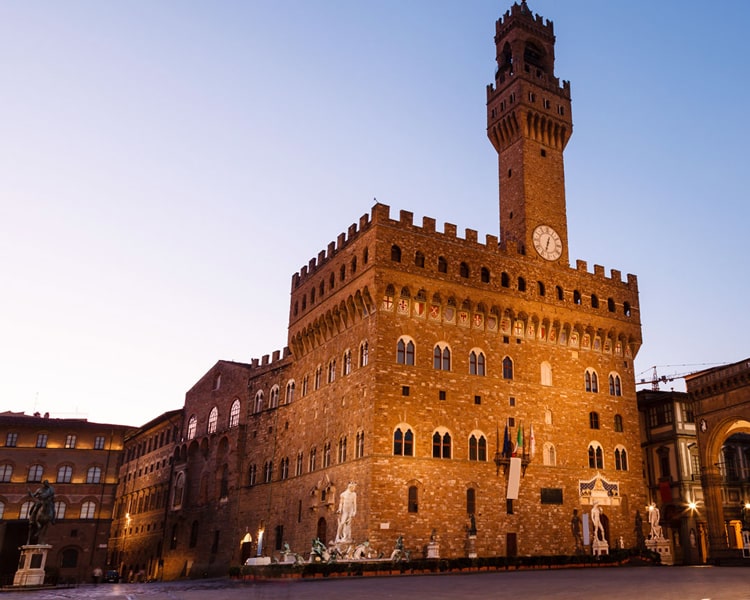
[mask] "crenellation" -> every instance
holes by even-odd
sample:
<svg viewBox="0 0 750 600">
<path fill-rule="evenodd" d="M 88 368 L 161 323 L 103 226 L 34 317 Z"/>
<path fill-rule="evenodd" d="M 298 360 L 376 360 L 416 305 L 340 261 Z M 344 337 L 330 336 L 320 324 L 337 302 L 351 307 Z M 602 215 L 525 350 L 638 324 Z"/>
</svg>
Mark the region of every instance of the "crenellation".
<svg viewBox="0 0 750 600">
<path fill-rule="evenodd" d="M 336 242 L 331 242 L 329 243 L 327 248 L 327 252 L 325 256 L 325 260 L 330 260 L 334 256 L 336 249 Z M 340 237 L 343 241 L 343 235 L 345 234 L 340 234 L 339 239 Z M 321 263 L 322 265 L 322 260 Z"/>
<path fill-rule="evenodd" d="M 454 224 L 446 222 L 444 225 L 444 235 L 453 238 L 457 238 L 457 226 Z"/>
<path fill-rule="evenodd" d="M 595 275 L 603 278 L 604 277 L 604 273 L 605 271 L 603 266 L 595 264 L 594 267 L 594 273 Z"/>
<path fill-rule="evenodd" d="M 467 228 L 466 230 L 465 228 L 465 240 L 471 243 L 477 243 L 478 237 L 478 233 L 476 230 Z"/>
<path fill-rule="evenodd" d="M 409 226 L 413 226 L 413 212 L 405 210 L 400 210 L 400 217 L 399 221 L 402 225 Z"/>
<path fill-rule="evenodd" d="M 344 243 L 348 243 L 352 241 L 353 239 L 357 234 L 357 227 L 356 223 L 352 223 L 349 227 L 347 231 L 347 238 Z"/>
<path fill-rule="evenodd" d="M 611 269 L 610 274 L 611 272 L 611 279 L 616 282 L 621 282 L 622 280 L 621 271 L 616 269 Z"/>
<path fill-rule="evenodd" d="M 587 261 L 582 260 L 577 258 L 576 263 L 576 270 L 579 271 L 584 272 L 588 272 Z"/>
<path fill-rule="evenodd" d="M 435 233 L 436 229 L 436 220 L 433 218 L 424 216 L 422 220 L 422 227 L 425 232 L 431 233 Z"/>
<path fill-rule="evenodd" d="M 325 250 L 321 250 L 318 254 L 317 259 L 317 265 L 322 265 L 324 262 L 326 258 L 326 252 Z"/>
<path fill-rule="evenodd" d="M 261 365 L 264 366 L 265 366 L 269 364 L 269 356 L 270 355 L 266 354 L 262 356 L 261 361 Z"/>
<path fill-rule="evenodd" d="M 360 217 L 359 224 L 359 230 L 362 231 L 366 229 L 370 224 L 369 215 L 366 213 Z"/>
<path fill-rule="evenodd" d="M 487 234 L 485 238 L 485 244 L 489 250 L 497 251 L 499 247 L 499 238 L 496 236 L 491 234 Z"/>
<path fill-rule="evenodd" d="M 337 250 L 341 250 L 344 246 L 346 242 L 346 236 L 342 231 L 337 237 L 336 244 L 336 248 Z M 349 237 L 351 237 L 351 228 L 355 226 L 353 224 L 351 227 L 350 225 L 350 230 Z"/>
</svg>

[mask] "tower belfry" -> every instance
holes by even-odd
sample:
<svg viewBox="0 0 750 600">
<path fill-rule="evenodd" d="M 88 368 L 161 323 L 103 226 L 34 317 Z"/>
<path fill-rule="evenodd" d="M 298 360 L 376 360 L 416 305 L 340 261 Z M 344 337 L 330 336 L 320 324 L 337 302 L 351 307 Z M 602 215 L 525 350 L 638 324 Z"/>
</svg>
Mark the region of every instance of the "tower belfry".
<svg viewBox="0 0 750 600">
<path fill-rule="evenodd" d="M 563 152 L 572 131 L 570 84 L 566 81 L 560 82 L 554 74 L 554 54 L 555 36 L 552 22 L 532 13 L 524 1 L 515 4 L 497 21 L 495 34 L 497 69 L 494 83 L 487 86 L 487 134 L 499 156 L 500 236 L 503 243 L 516 242 L 523 253 L 568 265 L 568 245 L 563 156 Z"/>
</svg>

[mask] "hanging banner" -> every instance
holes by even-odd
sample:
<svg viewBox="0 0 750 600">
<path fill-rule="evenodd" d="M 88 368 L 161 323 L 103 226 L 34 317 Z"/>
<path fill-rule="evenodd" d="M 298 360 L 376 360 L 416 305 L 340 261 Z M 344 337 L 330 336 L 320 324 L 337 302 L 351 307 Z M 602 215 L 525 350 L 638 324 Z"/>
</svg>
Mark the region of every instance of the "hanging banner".
<svg viewBox="0 0 750 600">
<path fill-rule="evenodd" d="M 506 499 L 518 499 L 520 483 L 522 460 L 520 457 L 511 457 L 507 488 Z"/>
</svg>

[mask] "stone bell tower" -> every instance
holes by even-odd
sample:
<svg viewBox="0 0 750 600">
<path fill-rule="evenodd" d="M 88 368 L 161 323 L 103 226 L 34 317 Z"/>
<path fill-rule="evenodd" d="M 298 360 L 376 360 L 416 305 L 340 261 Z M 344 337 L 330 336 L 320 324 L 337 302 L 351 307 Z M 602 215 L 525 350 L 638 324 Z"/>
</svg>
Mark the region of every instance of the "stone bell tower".
<svg viewBox="0 0 750 600">
<path fill-rule="evenodd" d="M 497 21 L 495 34 L 497 69 L 494 83 L 487 86 L 487 134 L 499 156 L 500 222 L 501 243 L 516 242 L 524 254 L 564 265 L 568 264 L 568 243 L 564 176 L 563 151 L 572 132 L 570 84 L 554 76 L 554 51 L 555 39 L 552 22 L 532 13 L 525 1 L 515 4 Z"/>
</svg>

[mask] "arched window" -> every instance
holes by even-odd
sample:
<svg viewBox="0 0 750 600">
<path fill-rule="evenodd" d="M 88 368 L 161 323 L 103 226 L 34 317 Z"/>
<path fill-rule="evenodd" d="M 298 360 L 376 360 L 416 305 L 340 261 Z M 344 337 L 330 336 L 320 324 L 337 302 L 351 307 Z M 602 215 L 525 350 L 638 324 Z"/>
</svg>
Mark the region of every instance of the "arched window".
<svg viewBox="0 0 750 600">
<path fill-rule="evenodd" d="M 556 286 L 556 292 L 557 300 L 562 301 L 564 300 L 564 295 L 563 288 L 560 286 Z"/>
<path fill-rule="evenodd" d="M 585 392 L 598 393 L 598 377 L 596 372 L 592 369 L 586 369 L 585 374 Z"/>
<path fill-rule="evenodd" d="M 595 309 L 599 309 L 599 302 L 598 298 L 595 294 L 591 294 L 591 307 Z"/>
<path fill-rule="evenodd" d="M 415 254 L 415 265 L 420 268 L 424 268 L 425 264 L 425 257 L 423 253 L 419 251 L 418 250 Z"/>
<path fill-rule="evenodd" d="M 88 468 L 86 479 L 86 483 L 91 484 L 96 484 L 100 483 L 101 479 L 101 475 L 102 471 L 100 467 L 96 466 Z"/>
<path fill-rule="evenodd" d="M 1 465 L 0 466 L 0 483 L 9 483 L 11 480 L 13 469 L 12 465 L 6 463 Z"/>
<path fill-rule="evenodd" d="M 58 521 L 65 519 L 66 507 L 66 503 L 63 501 L 55 501 L 55 519 Z"/>
<path fill-rule="evenodd" d="M 258 413 L 263 410 L 264 402 L 264 396 L 262 390 L 257 390 L 254 401 L 253 410 L 254 413 Z"/>
<path fill-rule="evenodd" d="M 589 468 L 603 469 L 603 452 L 601 446 L 596 442 L 592 442 L 588 448 L 588 452 Z"/>
<path fill-rule="evenodd" d="M 391 260 L 394 262 L 401 262 L 401 250 L 399 246 L 395 245 L 393 245 L 391 249 Z"/>
<path fill-rule="evenodd" d="M 368 364 L 369 356 L 369 346 L 367 341 L 365 341 L 360 344 L 359 357 L 359 366 L 362 367 L 366 366 Z"/>
<path fill-rule="evenodd" d="M 582 303 L 582 299 L 580 291 L 576 290 L 574 290 L 573 295 L 573 300 L 574 304 L 579 305 Z"/>
<path fill-rule="evenodd" d="M 546 292 L 544 283 L 538 280 L 537 285 L 537 292 L 540 297 L 544 297 Z"/>
<path fill-rule="evenodd" d="M 615 449 L 615 466 L 616 470 L 628 471 L 627 454 L 626 449 L 620 446 Z"/>
<path fill-rule="evenodd" d="M 552 369 L 550 363 L 546 361 L 541 363 L 541 385 L 548 386 L 552 386 Z"/>
<path fill-rule="evenodd" d="M 614 417 L 614 428 L 615 432 L 622 432 L 623 430 L 623 419 L 621 415 L 619 414 L 615 414 Z"/>
<path fill-rule="evenodd" d="M 591 429 L 599 429 L 599 416 L 597 412 L 593 411 L 589 413 L 589 424 Z"/>
<path fill-rule="evenodd" d="M 472 350 L 469 357 L 470 369 L 470 374 L 473 375 L 486 376 L 485 361 L 485 356 L 483 352 L 479 350 Z"/>
<path fill-rule="evenodd" d="M 25 501 L 21 506 L 19 513 L 19 519 L 24 520 L 29 518 L 30 509 L 34 504 L 30 501 Z"/>
<path fill-rule="evenodd" d="M 184 490 L 185 480 L 185 476 L 183 472 L 179 472 L 176 477 L 175 482 L 173 494 L 173 499 L 172 506 L 175 508 L 179 507 L 182 505 Z"/>
<path fill-rule="evenodd" d="M 614 312 L 616 311 L 614 299 L 612 298 L 608 298 L 607 303 L 609 313 L 610 312 Z"/>
<path fill-rule="evenodd" d="M 624 314 L 627 318 L 631 316 L 631 308 L 629 303 L 624 301 L 623 306 L 623 310 Z"/>
<path fill-rule="evenodd" d="M 469 460 L 476 461 L 487 461 L 487 441 L 485 436 L 480 433 L 472 433 L 469 439 Z"/>
<path fill-rule="evenodd" d="M 469 278 L 470 274 L 470 270 L 468 264 L 464 262 L 461 262 L 460 265 L 459 273 L 462 278 Z"/>
<path fill-rule="evenodd" d="M 192 414 L 188 421 L 187 434 L 186 439 L 191 440 L 195 438 L 197 429 L 197 417 Z"/>
<path fill-rule="evenodd" d="M 248 486 L 252 486 L 256 485 L 257 481 L 257 464 L 253 464 L 249 467 L 248 474 Z"/>
<path fill-rule="evenodd" d="M 58 468 L 56 483 L 70 483 L 72 476 L 72 467 L 67 465 L 63 465 Z"/>
<path fill-rule="evenodd" d="M 301 476 L 303 472 L 303 452 L 299 451 L 296 458 L 295 473 L 296 476 Z"/>
<path fill-rule="evenodd" d="M 522 277 L 518 277 L 517 284 L 518 291 L 523 292 L 527 291 L 526 290 L 526 282 L 524 278 Z"/>
<path fill-rule="evenodd" d="M 42 465 L 38 464 L 34 464 L 29 467 L 27 478 L 27 482 L 42 482 L 43 469 Z"/>
<path fill-rule="evenodd" d="M 438 272 L 443 273 L 447 273 L 448 269 L 448 265 L 447 261 L 444 257 L 440 256 L 438 259 Z"/>
<path fill-rule="evenodd" d="M 447 345 L 439 344 L 435 346 L 433 353 L 433 368 L 436 370 L 450 371 L 450 350 Z"/>
<path fill-rule="evenodd" d="M 240 414 L 241 404 L 239 399 L 235 399 L 231 406 L 228 425 L 231 428 L 235 427 L 239 425 L 239 420 Z"/>
<path fill-rule="evenodd" d="M 489 283 L 490 281 L 490 270 L 486 267 L 482 267 L 481 269 L 480 276 L 481 282 L 485 283 Z"/>
<path fill-rule="evenodd" d="M 411 428 L 405 426 L 403 430 L 402 427 L 397 427 L 394 433 L 394 455 L 401 456 L 413 456 L 414 444 L 414 436 Z"/>
<path fill-rule="evenodd" d="M 502 362 L 503 372 L 503 379 L 513 380 L 513 361 L 509 356 L 504 357 Z"/>
<path fill-rule="evenodd" d="M 345 376 L 350 374 L 352 369 L 351 351 L 347 349 L 343 355 L 343 375 Z"/>
<path fill-rule="evenodd" d="M 619 375 L 615 374 L 609 374 L 609 394 L 613 396 L 622 396 L 621 385 L 621 381 Z"/>
<path fill-rule="evenodd" d="M 441 433 L 440 431 L 436 431 L 433 435 L 433 458 L 440 458 L 451 459 L 451 438 L 450 433 L 446 432 Z"/>
<path fill-rule="evenodd" d="M 509 288 L 510 286 L 510 278 L 508 274 L 509 273 L 503 272 L 501 274 L 501 287 L 505 288 Z"/>
<path fill-rule="evenodd" d="M 211 434 L 216 432 L 217 427 L 218 415 L 218 407 L 213 407 L 209 414 L 208 421 L 207 429 L 207 433 Z"/>
<path fill-rule="evenodd" d="M 316 390 L 320 389 L 322 380 L 322 366 L 320 365 L 319 364 L 315 371 L 314 376 L 314 390 Z"/>
<path fill-rule="evenodd" d="M 328 364 L 327 373 L 327 382 L 330 383 L 334 382 L 336 377 L 336 359 L 332 359 Z"/>
<path fill-rule="evenodd" d="M 556 466 L 556 452 L 555 447 L 552 443 L 546 442 L 543 448 L 543 464 L 546 466 Z"/>
<path fill-rule="evenodd" d="M 466 501 L 466 508 L 467 514 L 472 515 L 476 514 L 476 490 L 473 488 L 467 488 Z"/>
<path fill-rule="evenodd" d="M 363 430 L 357 433 L 356 444 L 356 458 L 362 458 L 364 455 L 364 439 L 365 435 Z"/>
<path fill-rule="evenodd" d="M 350 268 L 352 274 L 355 274 L 357 270 L 357 258 L 358 257 L 354 256 L 351 261 Z M 365 249 L 365 257 L 364 261 L 366 265 L 367 262 L 367 249 Z"/>
<path fill-rule="evenodd" d="M 397 364 L 414 365 L 415 363 L 415 347 L 414 342 L 410 339 L 401 337 L 398 341 L 397 348 Z"/>
<path fill-rule="evenodd" d="M 277 408 L 279 404 L 279 400 L 280 390 L 278 385 L 274 385 L 271 389 L 270 394 L 270 404 L 269 408 Z"/>
<path fill-rule="evenodd" d="M 347 456 L 347 436 L 343 436 L 339 439 L 338 446 L 338 463 L 340 464 L 346 462 Z"/>
<path fill-rule="evenodd" d="M 418 513 L 418 490 L 417 486 L 409 486 L 408 491 L 408 513 Z"/>
<path fill-rule="evenodd" d="M 80 518 L 83 519 L 91 519 L 95 518 L 96 504 L 92 501 L 87 501 L 82 503 L 81 507 Z"/>
</svg>

